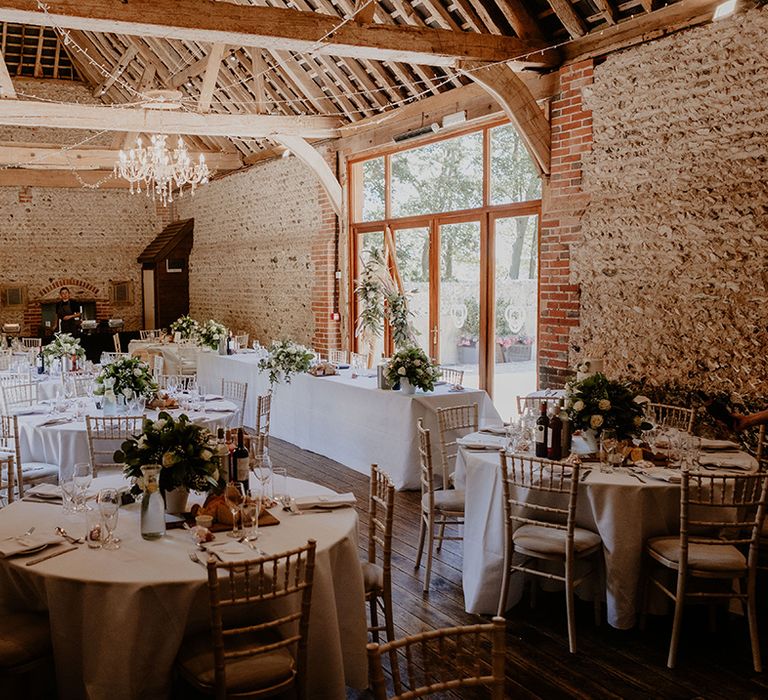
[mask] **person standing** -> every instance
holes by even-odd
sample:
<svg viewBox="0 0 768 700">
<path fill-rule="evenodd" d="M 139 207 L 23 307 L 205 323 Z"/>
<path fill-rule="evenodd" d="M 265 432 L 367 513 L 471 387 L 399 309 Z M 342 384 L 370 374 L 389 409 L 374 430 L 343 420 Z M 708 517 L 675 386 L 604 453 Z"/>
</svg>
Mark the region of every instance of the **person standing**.
<svg viewBox="0 0 768 700">
<path fill-rule="evenodd" d="M 70 290 L 66 287 L 61 287 L 59 294 L 60 298 L 56 305 L 56 313 L 59 320 L 59 332 L 74 333 L 79 329 L 79 323 L 81 312 L 79 303 L 70 298 Z"/>
</svg>

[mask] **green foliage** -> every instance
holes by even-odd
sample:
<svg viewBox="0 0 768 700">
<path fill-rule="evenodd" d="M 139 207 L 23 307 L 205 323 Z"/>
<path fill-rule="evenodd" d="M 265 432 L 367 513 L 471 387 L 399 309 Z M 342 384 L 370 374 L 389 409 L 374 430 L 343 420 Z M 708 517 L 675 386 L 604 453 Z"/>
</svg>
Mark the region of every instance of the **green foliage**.
<svg viewBox="0 0 768 700">
<path fill-rule="evenodd" d="M 204 325 L 198 325 L 195 336 L 198 342 L 201 346 L 207 347 L 213 349 L 217 349 L 221 340 L 227 337 L 227 330 L 224 325 L 210 318 Z"/>
<path fill-rule="evenodd" d="M 95 380 L 96 385 L 94 389 L 94 395 L 103 395 L 105 390 L 105 382 L 109 379 L 113 380 L 112 388 L 116 396 L 132 397 L 138 395 L 142 396 L 146 399 L 152 399 L 156 394 L 158 386 L 153 377 L 148 365 L 137 357 L 122 357 L 102 368 Z"/>
<path fill-rule="evenodd" d="M 181 317 L 172 323 L 170 326 L 172 333 L 179 333 L 182 340 L 194 339 L 198 333 L 199 324 L 193 319 L 189 315 Z"/>
<path fill-rule="evenodd" d="M 85 351 L 77 338 L 68 333 L 56 333 L 53 341 L 43 348 L 43 353 L 47 360 L 55 358 L 70 357 L 74 355 L 80 358 L 85 357 Z"/>
<path fill-rule="evenodd" d="M 271 385 L 283 380 L 289 384 L 294 373 L 304 373 L 308 371 L 314 358 L 314 353 L 304 346 L 287 340 L 282 341 L 273 341 L 268 349 L 269 355 L 260 361 L 258 367 L 260 372 L 268 371 Z"/>
<path fill-rule="evenodd" d="M 163 492 L 182 486 L 196 491 L 207 491 L 221 488 L 226 475 L 219 473 L 219 463 L 215 453 L 215 439 L 208 429 L 191 422 L 184 413 L 175 420 L 169 413 L 162 411 L 156 420 L 145 419 L 142 433 L 123 442 L 120 449 L 114 453 L 114 462 L 125 464 L 124 471 L 125 476 L 134 480 L 132 492 L 138 495 L 143 489 L 142 466 L 149 464 L 160 464 L 159 487 Z"/>
<path fill-rule="evenodd" d="M 595 373 L 582 380 L 571 380 L 566 385 L 566 412 L 572 423 L 573 428 L 581 430 L 592 429 L 599 433 L 606 428 L 615 430 L 619 439 L 628 439 L 638 435 L 644 426 L 642 405 L 634 400 L 636 395 L 626 383 L 607 379 L 602 373 Z"/>
<path fill-rule="evenodd" d="M 410 346 L 397 351 L 387 365 L 387 379 L 392 385 L 404 378 L 408 380 L 412 386 L 428 391 L 433 391 L 435 381 L 439 378 L 440 374 L 439 366 L 433 364 L 422 349 L 416 346 Z"/>
</svg>

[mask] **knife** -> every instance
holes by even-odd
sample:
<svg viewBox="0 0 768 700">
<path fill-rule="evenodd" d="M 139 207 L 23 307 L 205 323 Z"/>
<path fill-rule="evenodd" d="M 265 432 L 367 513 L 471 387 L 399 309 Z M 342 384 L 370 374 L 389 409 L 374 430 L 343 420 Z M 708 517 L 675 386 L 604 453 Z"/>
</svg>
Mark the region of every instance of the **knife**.
<svg viewBox="0 0 768 700">
<path fill-rule="evenodd" d="M 47 560 L 58 556 L 65 553 L 78 549 L 78 546 L 72 545 L 50 552 L 46 554 L 27 561 L 25 563 L 26 566 L 30 566 Z"/>
</svg>

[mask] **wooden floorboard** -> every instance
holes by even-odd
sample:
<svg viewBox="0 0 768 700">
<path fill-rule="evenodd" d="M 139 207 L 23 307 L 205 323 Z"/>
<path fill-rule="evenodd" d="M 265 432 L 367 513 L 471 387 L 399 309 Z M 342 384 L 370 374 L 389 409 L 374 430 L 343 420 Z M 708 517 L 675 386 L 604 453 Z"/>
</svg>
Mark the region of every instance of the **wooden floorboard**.
<svg viewBox="0 0 768 700">
<path fill-rule="evenodd" d="M 726 700 L 768 698 L 768 678 L 753 672 L 745 619 L 722 612 L 715 632 L 711 633 L 706 609 L 686 608 L 677 670 L 668 670 L 665 664 L 671 624 L 669 617 L 649 618 L 647 630 L 618 631 L 604 623 L 595 628 L 591 603 L 577 603 L 578 655 L 568 653 L 564 599 L 560 593 L 539 593 L 536 609 L 531 609 L 526 599 L 507 613 L 507 696 L 512 698 L 552 700 L 577 698 L 607 700 L 653 698 Z M 400 491 L 397 495 L 393 547 L 393 589 L 396 635 L 401 636 L 439 627 L 488 621 L 464 611 L 461 583 L 462 542 L 448 542 L 434 560 L 430 593 L 422 594 L 424 563 L 418 572 L 414 568 L 419 529 L 419 494 Z M 359 504 L 361 557 L 365 555 L 364 542 L 367 523 L 368 476 L 282 441 L 269 441 L 274 465 L 286 467 L 290 476 L 314 481 L 340 492 L 353 491 Z M 759 609 L 764 663 L 768 663 L 768 589 L 761 584 Z M 349 690 L 349 698 L 367 698 L 367 693 Z M 456 693 L 445 697 L 467 697 Z"/>
</svg>

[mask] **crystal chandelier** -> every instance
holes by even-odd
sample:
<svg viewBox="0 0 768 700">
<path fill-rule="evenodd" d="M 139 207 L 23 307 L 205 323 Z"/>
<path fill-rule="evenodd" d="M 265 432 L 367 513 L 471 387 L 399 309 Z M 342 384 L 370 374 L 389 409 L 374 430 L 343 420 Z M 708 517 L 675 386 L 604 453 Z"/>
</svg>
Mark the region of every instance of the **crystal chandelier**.
<svg viewBox="0 0 768 700">
<path fill-rule="evenodd" d="M 114 174 L 125 179 L 130 183 L 130 193 L 142 192 L 142 184 L 148 196 L 161 199 L 164 206 L 173 201 L 175 187 L 180 197 L 183 193 L 183 188 L 188 185 L 193 195 L 197 185 L 207 183 L 211 174 L 202 153 L 197 162 L 193 163 L 183 139 L 179 137 L 177 147 L 171 152 L 166 145 L 167 135 L 151 135 L 149 146 L 145 148 L 140 137 L 135 146 L 126 153 L 121 149 L 114 170 Z"/>
</svg>

